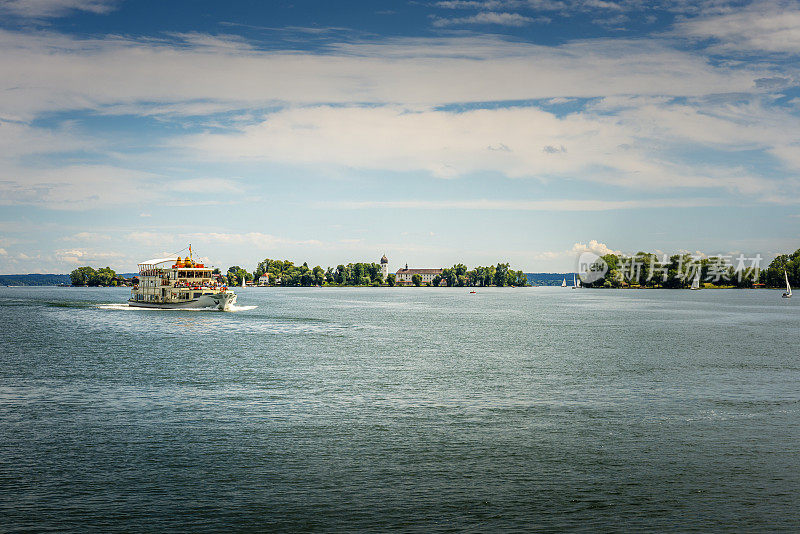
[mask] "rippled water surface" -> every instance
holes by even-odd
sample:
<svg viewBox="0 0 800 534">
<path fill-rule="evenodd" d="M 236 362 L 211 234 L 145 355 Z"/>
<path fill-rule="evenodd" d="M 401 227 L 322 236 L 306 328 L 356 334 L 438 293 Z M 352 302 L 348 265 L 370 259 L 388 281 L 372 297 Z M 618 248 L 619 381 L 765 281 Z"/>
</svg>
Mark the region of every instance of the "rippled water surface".
<svg viewBox="0 0 800 534">
<path fill-rule="evenodd" d="M 547 288 L 466 290 L 418 288 L 312 289 L 238 288 L 240 309 L 232 313 L 128 309 L 126 289 L 0 288 L 0 531 L 63 529 L 76 531 L 359 530 L 463 531 L 580 529 L 585 530 L 797 531 L 800 523 L 800 302 L 785 301 L 776 290 L 628 291 Z"/>
</svg>

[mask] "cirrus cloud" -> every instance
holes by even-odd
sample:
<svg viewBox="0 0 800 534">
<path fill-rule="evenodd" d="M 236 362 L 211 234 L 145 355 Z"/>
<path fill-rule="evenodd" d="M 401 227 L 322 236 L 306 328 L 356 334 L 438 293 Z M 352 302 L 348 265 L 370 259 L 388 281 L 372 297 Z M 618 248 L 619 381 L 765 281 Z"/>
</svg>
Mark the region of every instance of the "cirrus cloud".
<svg viewBox="0 0 800 534">
<path fill-rule="evenodd" d="M 108 13 L 116 9 L 119 0 L 0 0 L 0 13 L 4 12 L 11 15 L 27 18 L 51 18 L 64 16 L 74 11 L 81 11 L 98 14 Z"/>
<path fill-rule="evenodd" d="M 433 25 L 437 27 L 443 27 L 457 25 L 482 24 L 519 27 L 536 22 L 542 22 L 546 23 L 551 21 L 551 19 L 544 17 L 533 18 L 516 13 L 494 12 L 481 12 L 473 16 L 448 18 L 436 17 L 433 18 Z"/>
</svg>

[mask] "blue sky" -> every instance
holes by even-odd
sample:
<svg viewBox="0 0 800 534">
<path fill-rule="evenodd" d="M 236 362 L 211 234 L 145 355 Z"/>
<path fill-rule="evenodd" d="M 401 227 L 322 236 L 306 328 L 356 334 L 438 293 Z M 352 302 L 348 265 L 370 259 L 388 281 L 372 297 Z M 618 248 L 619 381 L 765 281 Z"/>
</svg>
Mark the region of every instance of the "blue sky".
<svg viewBox="0 0 800 534">
<path fill-rule="evenodd" d="M 378 2 L 180 2 L 88 0 L 0 0 L 0 273 L 67 272 L 80 265 L 109 265 L 121 272 L 133 271 L 137 261 L 181 250 L 190 241 L 200 257 L 220 267 L 238 264 L 250 269 L 265 256 L 326 265 L 390 257 L 392 270 L 404 264 L 423 267 L 507 261 L 527 271 L 571 271 L 580 251 L 699 251 L 709 254 L 759 253 L 768 258 L 800 247 L 800 4 L 796 2 L 525 0 Z"/>
</svg>

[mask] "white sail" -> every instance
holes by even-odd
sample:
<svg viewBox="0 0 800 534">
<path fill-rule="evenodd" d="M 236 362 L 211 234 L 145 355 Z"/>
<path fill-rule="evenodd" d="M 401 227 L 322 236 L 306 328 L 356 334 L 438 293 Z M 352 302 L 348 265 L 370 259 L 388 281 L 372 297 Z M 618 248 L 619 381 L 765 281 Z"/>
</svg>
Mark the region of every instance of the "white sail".
<svg viewBox="0 0 800 534">
<path fill-rule="evenodd" d="M 564 278 L 561 285 L 562 287 L 566 287 L 567 286 L 566 279 Z"/>
<path fill-rule="evenodd" d="M 700 282 L 700 278 L 699 271 L 698 273 L 693 280 L 691 288 L 693 290 L 697 290 L 701 287 L 699 287 Z"/>
<path fill-rule="evenodd" d="M 578 288 L 579 287 L 581 286 L 581 282 L 579 276 L 576 280 L 576 284 Z"/>
<path fill-rule="evenodd" d="M 786 271 L 787 270 L 784 270 L 786 285 L 786 291 L 785 295 L 790 297 L 792 294 L 792 290 L 788 279 L 788 275 Z"/>
</svg>

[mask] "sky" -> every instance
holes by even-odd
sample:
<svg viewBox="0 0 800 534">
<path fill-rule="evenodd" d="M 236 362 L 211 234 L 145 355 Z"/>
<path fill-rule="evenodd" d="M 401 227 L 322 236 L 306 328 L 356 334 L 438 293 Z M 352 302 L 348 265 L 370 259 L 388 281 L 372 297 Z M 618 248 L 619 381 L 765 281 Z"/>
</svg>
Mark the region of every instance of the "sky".
<svg viewBox="0 0 800 534">
<path fill-rule="evenodd" d="M 265 257 L 328 266 L 389 257 L 391 267 L 444 267 L 461 261 L 471 267 L 504 261 L 528 272 L 571 272 L 580 252 L 693 252 L 774 256 L 800 247 L 800 2 L 594 0 L 270 1 L 0 0 L 0 273 L 67 273 L 79 265 L 110 266 L 119 272 L 134 272 L 137 262 L 182 251 L 190 242 L 198 258 L 223 269 L 236 264 L 251 270 Z"/>
</svg>

